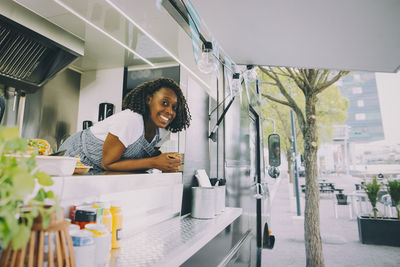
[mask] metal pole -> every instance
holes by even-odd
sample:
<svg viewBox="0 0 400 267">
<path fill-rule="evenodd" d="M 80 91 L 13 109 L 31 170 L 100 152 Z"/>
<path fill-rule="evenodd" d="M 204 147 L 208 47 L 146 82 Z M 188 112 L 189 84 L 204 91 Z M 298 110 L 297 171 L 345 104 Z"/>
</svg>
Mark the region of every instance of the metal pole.
<svg viewBox="0 0 400 267">
<path fill-rule="evenodd" d="M 296 155 L 297 155 L 296 146 L 296 137 L 294 119 L 294 114 L 293 110 L 290 111 L 291 121 L 292 135 L 293 155 L 294 170 L 295 182 L 296 201 L 297 211 L 297 216 L 301 216 L 300 203 L 299 195 L 298 176 L 297 160 Z"/>
<path fill-rule="evenodd" d="M 346 124 L 345 129 L 345 133 L 344 144 L 345 160 L 345 167 L 346 173 L 348 176 L 349 172 L 349 159 L 348 142 L 348 127 Z"/>
</svg>

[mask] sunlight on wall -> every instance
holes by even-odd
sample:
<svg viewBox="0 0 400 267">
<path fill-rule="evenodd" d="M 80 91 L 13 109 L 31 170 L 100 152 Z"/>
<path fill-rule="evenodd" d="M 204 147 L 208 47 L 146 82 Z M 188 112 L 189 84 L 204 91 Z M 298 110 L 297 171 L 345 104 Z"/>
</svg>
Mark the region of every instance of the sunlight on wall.
<svg viewBox="0 0 400 267">
<path fill-rule="evenodd" d="M 396 73 L 376 73 L 376 79 L 378 90 L 380 104 L 382 115 L 383 124 L 385 135 L 386 141 L 400 143 L 400 122 L 399 118 L 400 110 L 400 72 Z"/>
</svg>

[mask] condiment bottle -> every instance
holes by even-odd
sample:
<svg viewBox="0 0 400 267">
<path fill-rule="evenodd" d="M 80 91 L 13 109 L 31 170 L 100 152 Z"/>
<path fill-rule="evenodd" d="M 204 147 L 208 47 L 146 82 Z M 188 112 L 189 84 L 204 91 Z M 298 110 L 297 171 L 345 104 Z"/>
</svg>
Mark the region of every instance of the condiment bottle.
<svg viewBox="0 0 400 267">
<path fill-rule="evenodd" d="M 110 210 L 112 215 L 112 248 L 120 248 L 120 242 L 122 235 L 122 221 L 123 217 L 122 210 L 120 206 L 111 206 Z"/>
<path fill-rule="evenodd" d="M 96 203 L 92 204 L 92 207 L 96 208 L 96 212 L 97 214 L 96 219 L 96 223 L 103 224 L 104 205 L 104 203 L 102 202 L 94 202 Z"/>
<path fill-rule="evenodd" d="M 78 206 L 75 212 L 75 219 L 74 224 L 76 224 L 80 226 L 80 229 L 84 229 L 86 224 L 92 223 L 96 223 L 96 209 L 92 207 L 88 206 Z"/>
<path fill-rule="evenodd" d="M 85 230 L 73 230 L 69 232 L 71 237 L 73 245 L 74 254 L 76 266 L 94 267 L 95 259 L 94 257 L 95 253 L 95 249 L 93 233 L 89 231 Z"/>
<path fill-rule="evenodd" d="M 71 223 L 75 223 L 74 222 L 75 213 L 77 205 L 75 202 L 70 208 L 69 215 L 70 220 L 71 218 Z"/>
<path fill-rule="evenodd" d="M 108 230 L 106 225 L 97 223 L 95 224 L 86 224 L 85 229 L 92 232 L 94 236 L 95 250 L 95 261 L 96 267 L 108 266 L 108 264 L 110 260 L 111 254 L 111 234 Z"/>
<path fill-rule="evenodd" d="M 107 226 L 109 232 L 112 233 L 112 223 L 113 225 L 112 219 L 112 215 L 110 209 L 110 203 L 105 202 L 104 205 L 103 220 L 103 224 Z"/>
</svg>

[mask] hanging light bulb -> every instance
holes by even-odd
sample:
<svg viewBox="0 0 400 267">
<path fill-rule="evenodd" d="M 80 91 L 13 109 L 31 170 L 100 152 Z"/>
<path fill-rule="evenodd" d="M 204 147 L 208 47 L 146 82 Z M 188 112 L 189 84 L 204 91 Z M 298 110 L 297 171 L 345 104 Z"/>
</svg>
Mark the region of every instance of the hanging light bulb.
<svg viewBox="0 0 400 267">
<path fill-rule="evenodd" d="M 231 87 L 232 85 L 231 91 L 232 89 L 232 95 L 235 96 L 240 95 L 242 91 L 242 86 L 240 80 L 240 74 L 238 73 L 234 73 L 232 77 L 232 82 Z"/>
<path fill-rule="evenodd" d="M 256 81 L 257 77 L 257 73 L 253 65 L 248 65 L 246 66 L 246 70 L 243 74 L 243 75 L 246 80 L 246 81 L 251 82 L 252 82 Z"/>
<path fill-rule="evenodd" d="M 211 73 L 215 71 L 217 67 L 217 63 L 214 55 L 213 54 L 213 47 L 211 42 L 203 42 L 202 52 L 198 61 L 198 67 L 200 71 L 206 74 L 207 74 Z"/>
</svg>

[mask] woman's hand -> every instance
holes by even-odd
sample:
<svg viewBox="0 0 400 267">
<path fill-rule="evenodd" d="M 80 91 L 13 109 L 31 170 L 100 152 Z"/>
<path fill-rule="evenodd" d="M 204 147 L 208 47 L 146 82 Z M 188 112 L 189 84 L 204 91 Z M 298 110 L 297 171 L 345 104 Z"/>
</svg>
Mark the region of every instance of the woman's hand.
<svg viewBox="0 0 400 267">
<path fill-rule="evenodd" d="M 105 140 L 103 148 L 102 161 L 102 165 L 105 170 L 114 171 L 120 171 L 143 170 L 152 168 L 156 168 L 162 171 L 167 172 L 178 172 L 181 164 L 182 155 L 178 153 L 164 153 L 154 157 L 138 159 L 127 159 L 121 160 L 122 155 L 126 149 L 118 137 L 110 133 L 109 133 Z"/>
<path fill-rule="evenodd" d="M 181 164 L 181 155 L 178 153 L 163 153 L 153 159 L 155 159 L 155 168 L 156 168 L 162 171 L 171 172 L 176 172 L 178 171 Z"/>
</svg>

